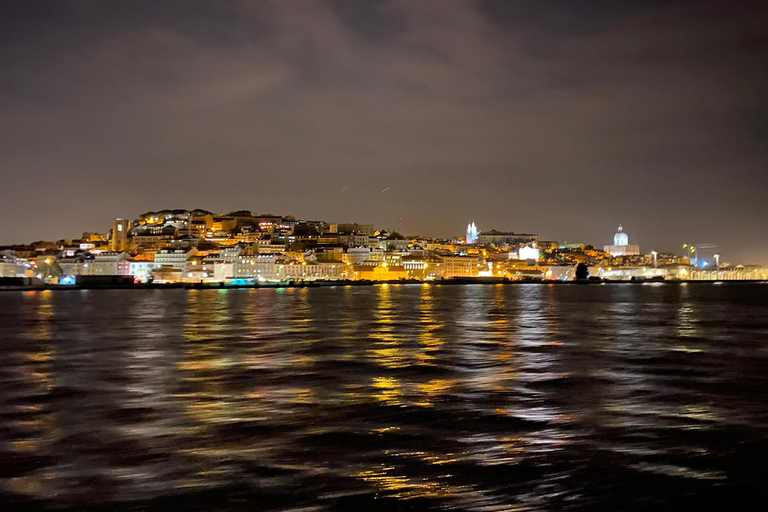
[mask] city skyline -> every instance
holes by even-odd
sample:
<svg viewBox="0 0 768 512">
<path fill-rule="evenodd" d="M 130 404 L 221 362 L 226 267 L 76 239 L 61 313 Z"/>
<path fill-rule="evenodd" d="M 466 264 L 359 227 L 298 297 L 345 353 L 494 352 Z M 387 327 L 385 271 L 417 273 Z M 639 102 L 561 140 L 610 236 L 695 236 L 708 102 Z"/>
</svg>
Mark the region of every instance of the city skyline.
<svg viewBox="0 0 768 512">
<path fill-rule="evenodd" d="M 116 218 L 108 231 L 84 232 L 79 238 L 32 242 L 25 245 L 0 247 L 0 276 L 6 285 L 19 286 L 156 285 L 190 285 L 228 287 L 277 286 L 318 282 L 426 282 L 437 281 L 501 283 L 506 282 L 633 281 L 637 282 L 688 281 L 766 281 L 768 268 L 732 261 L 715 244 L 684 244 L 681 251 L 640 250 L 620 223 L 611 243 L 596 247 L 590 243 L 557 241 L 536 233 L 517 230 L 481 230 L 474 221 L 467 225 L 466 237 L 444 238 L 404 234 L 400 228 L 386 230 L 367 223 L 299 219 L 287 216 L 241 210 L 220 214 L 201 209 L 166 209 L 141 213 L 135 219 Z"/>
<path fill-rule="evenodd" d="M 732 252 L 727 248 L 722 248 L 716 244 L 698 242 L 684 241 L 676 247 L 670 248 L 661 248 L 641 247 L 638 254 L 664 253 L 669 254 L 687 255 L 690 249 L 699 246 L 706 248 L 711 255 L 725 251 L 726 255 Z M 371 222 L 378 232 L 395 232 L 410 238 L 457 240 L 462 239 L 467 239 L 468 231 L 453 233 L 445 236 L 429 233 L 410 233 L 397 226 L 380 226 Z M 127 231 L 131 222 L 150 213 L 165 211 L 207 211 L 213 215 L 225 217 L 239 211 L 251 213 L 256 216 L 273 216 L 271 212 L 258 213 L 250 210 L 233 210 L 218 212 L 202 209 L 181 209 L 167 208 L 159 210 L 150 210 L 133 217 L 115 217 L 115 221 L 128 222 L 125 226 Z M 83 233 L 111 233 L 110 229 L 102 229 L 91 229 L 85 230 L 71 236 L 56 236 L 46 239 L 28 239 L 20 242 L 8 244 L 0 243 L 0 247 L 19 246 L 36 242 L 66 240 L 77 240 Z M 564 244 L 581 244 L 594 247 L 595 249 L 608 248 L 610 241 L 615 239 L 615 235 L 606 236 L 604 240 L 580 240 L 573 238 L 556 239 L 544 234 L 540 240 L 554 240 Z M 478 227 L 476 222 L 470 222 L 467 229 L 471 226 L 475 229 L 474 240 L 467 243 L 474 243 L 477 239 L 477 235 L 500 230 L 518 233 L 526 233 L 535 232 L 539 236 L 539 230 L 511 228 L 498 221 L 498 225 L 485 229 Z M 327 223 L 344 222 L 344 220 L 331 220 L 316 218 L 303 218 L 291 215 L 281 215 L 276 216 L 290 217 L 302 222 L 323 222 Z M 759 262 L 733 261 L 740 264 L 763 264 Z M 618 224 L 618 232 L 625 230 L 623 224 Z M 633 246 L 638 246 L 637 238 L 633 235 Z M 362 219 L 353 219 L 356 223 Z M 397 221 L 403 224 L 403 218 Z"/>
<path fill-rule="evenodd" d="M 768 265 L 768 240 L 756 235 L 765 231 L 768 154 L 763 147 L 768 123 L 766 41 L 763 25 L 768 6 L 759 2 L 584 3 L 556 2 L 364 2 L 338 1 L 212 4 L 192 1 L 182 12 L 177 6 L 149 3 L 140 8 L 96 2 L 8 3 L 0 25 L 0 125 L 5 135 L 0 142 L 2 245 L 57 238 L 102 229 L 106 220 L 164 205 L 203 205 L 215 211 L 243 208 L 294 213 L 298 218 L 355 219 L 413 234 L 457 237 L 470 220 L 483 228 L 535 230 L 555 240 L 585 241 L 602 247 L 621 222 L 643 250 L 679 251 L 683 243 L 717 244 L 734 261 Z"/>
</svg>

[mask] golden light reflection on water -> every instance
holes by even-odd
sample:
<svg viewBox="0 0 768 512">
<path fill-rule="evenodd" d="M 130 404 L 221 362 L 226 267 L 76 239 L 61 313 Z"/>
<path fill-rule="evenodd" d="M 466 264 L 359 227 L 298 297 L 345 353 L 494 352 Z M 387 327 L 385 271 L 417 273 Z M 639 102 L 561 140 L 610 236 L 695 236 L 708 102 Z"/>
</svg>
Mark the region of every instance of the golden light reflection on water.
<svg viewBox="0 0 768 512">
<path fill-rule="evenodd" d="M 437 480 L 429 480 L 422 478 L 412 478 L 402 475 L 398 475 L 395 466 L 381 466 L 377 468 L 359 472 L 356 476 L 364 481 L 372 484 L 392 497 L 403 499 L 419 498 L 434 499 L 443 499 L 453 497 L 454 493 L 450 486 Z M 438 476 L 437 479 L 449 479 L 450 474 Z"/>
<path fill-rule="evenodd" d="M 33 458 L 55 452 L 55 465 L 6 478 L 5 489 L 40 496 L 83 496 L 77 480 L 97 475 L 99 485 L 139 500 L 187 489 L 227 489 L 234 483 L 291 495 L 317 492 L 408 499 L 445 500 L 446 509 L 514 510 L 522 500 L 533 509 L 549 508 L 573 470 L 569 450 L 581 442 L 606 441 L 600 448 L 630 459 L 639 471 L 690 479 L 725 474 L 706 468 L 699 471 L 701 451 L 692 437 L 666 448 L 664 434 L 692 436 L 728 423 L 727 406 L 698 393 L 682 403 L 680 390 L 713 368 L 696 367 L 691 380 L 676 379 L 675 371 L 684 372 L 707 351 L 675 350 L 688 326 L 700 327 L 701 306 L 686 296 L 669 308 L 669 323 L 659 328 L 642 313 L 656 306 L 638 303 L 631 288 L 590 287 L 585 293 L 607 293 L 611 300 L 586 306 L 556 296 L 577 288 L 530 286 L 383 286 L 329 289 L 247 290 L 184 290 L 120 296 L 116 306 L 126 318 L 94 307 L 102 298 L 93 292 L 84 308 L 69 308 L 65 323 L 51 293 L 32 295 L 34 316 L 14 352 L 25 400 L 9 405 L 14 416 L 3 424 L 14 431 L 3 449 L 6 456 Z M 75 409 L 91 378 L 95 389 L 77 415 L 57 418 L 49 405 Z M 684 453 L 691 463 L 644 464 L 637 457 L 662 457 Z M 49 394 L 62 381 L 71 386 L 50 403 Z M 93 327 L 111 321 L 118 336 Z M 63 419 L 67 441 L 54 446 Z M 56 360 L 60 348 L 68 349 L 68 359 Z M 300 506 L 314 507 L 311 495 Z M 665 392 L 678 394 L 665 404 Z"/>
<path fill-rule="evenodd" d="M 406 368 L 410 363 L 408 356 L 402 346 L 403 342 L 402 335 L 398 333 L 395 325 L 398 315 L 398 306 L 393 297 L 393 287 L 385 286 L 377 286 L 377 304 L 374 313 L 374 327 L 371 333 L 371 338 L 373 342 L 373 347 L 370 351 L 370 358 L 379 366 L 386 369 Z"/>
<path fill-rule="evenodd" d="M 677 336 L 682 339 L 696 338 L 701 335 L 696 307 L 693 302 L 686 300 L 690 296 L 691 291 L 687 288 L 681 288 L 680 292 L 684 300 L 681 302 L 677 311 Z"/>
<path fill-rule="evenodd" d="M 41 395 L 50 392 L 54 385 L 52 359 L 54 355 L 53 332 L 53 324 L 55 311 L 53 301 L 53 291 L 45 290 L 38 294 L 39 301 L 37 311 L 38 315 L 31 333 L 31 339 L 35 341 L 30 346 L 31 350 L 27 353 L 28 363 L 24 366 L 28 369 L 31 382 L 35 383 L 34 392 Z M 51 426 L 53 422 L 53 415 L 43 414 L 41 419 L 47 426 Z M 30 410 L 36 413 L 41 412 L 39 406 L 31 406 Z"/>
<path fill-rule="evenodd" d="M 402 392 L 401 385 L 398 379 L 390 377 L 374 377 L 372 384 L 374 391 L 372 396 L 377 400 L 387 405 L 400 406 L 405 404 L 401 401 Z"/>
<path fill-rule="evenodd" d="M 415 405 L 426 407 L 433 407 L 437 399 L 450 393 L 456 384 L 456 380 L 450 379 L 433 379 L 426 383 L 421 383 L 417 384 L 417 388 L 420 394 L 417 398 Z"/>
<path fill-rule="evenodd" d="M 25 386 L 25 396 L 35 401 L 15 408 L 15 419 L 5 422 L 5 426 L 15 432 L 15 439 L 6 445 L 9 452 L 23 456 L 44 456 L 62 435 L 56 416 L 49 406 L 43 405 L 44 398 L 50 394 L 55 385 L 53 362 L 55 355 L 53 338 L 54 334 L 55 308 L 52 291 L 47 290 L 40 292 L 30 292 L 27 297 L 35 303 L 35 316 L 30 330 L 25 333 L 25 344 L 18 367 L 20 377 Z M 32 496 L 38 496 L 46 492 L 46 482 L 50 477 L 50 471 L 44 470 L 5 480 L 6 486 L 14 492 Z"/>
<path fill-rule="evenodd" d="M 419 304 L 418 308 L 420 324 L 419 342 L 421 349 L 417 355 L 417 360 L 420 365 L 430 365 L 435 364 L 436 356 L 443 348 L 445 341 L 438 333 L 440 329 L 444 327 L 444 323 L 439 318 L 435 308 L 434 287 L 428 285 L 421 288 Z"/>
</svg>

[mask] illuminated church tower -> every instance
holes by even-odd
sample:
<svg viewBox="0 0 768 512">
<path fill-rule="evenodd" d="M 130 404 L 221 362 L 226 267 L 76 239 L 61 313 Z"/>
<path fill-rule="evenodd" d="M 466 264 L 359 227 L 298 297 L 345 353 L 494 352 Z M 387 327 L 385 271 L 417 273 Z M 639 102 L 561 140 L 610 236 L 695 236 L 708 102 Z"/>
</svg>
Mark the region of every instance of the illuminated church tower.
<svg viewBox="0 0 768 512">
<path fill-rule="evenodd" d="M 478 231 L 476 226 L 474 222 L 468 224 L 467 228 L 466 237 L 466 244 L 473 244 L 477 242 L 478 235 Z"/>
<path fill-rule="evenodd" d="M 130 221 L 122 219 L 114 219 L 111 241 L 111 251 L 120 252 L 127 250 L 130 246 L 130 241 L 128 232 L 131 225 Z"/>
</svg>

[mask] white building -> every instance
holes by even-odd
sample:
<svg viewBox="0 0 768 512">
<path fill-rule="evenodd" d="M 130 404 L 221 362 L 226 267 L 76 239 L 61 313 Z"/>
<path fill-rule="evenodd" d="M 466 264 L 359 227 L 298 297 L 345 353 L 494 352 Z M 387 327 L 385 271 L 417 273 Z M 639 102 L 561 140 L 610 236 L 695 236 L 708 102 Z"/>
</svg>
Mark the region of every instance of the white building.
<svg viewBox="0 0 768 512">
<path fill-rule="evenodd" d="M 130 275 L 130 263 L 125 252 L 104 252 L 97 254 L 83 254 L 72 257 L 58 259 L 58 263 L 62 271 L 65 276 L 92 275 Z"/>
<path fill-rule="evenodd" d="M 93 261 L 90 263 L 88 275 L 127 275 L 129 271 L 129 265 L 126 252 L 105 252 L 95 255 Z"/>
<path fill-rule="evenodd" d="M 538 261 L 540 257 L 540 250 L 537 248 L 535 243 L 530 246 L 521 246 L 518 252 L 519 258 L 521 260 L 529 260 Z"/>
<path fill-rule="evenodd" d="M 236 244 L 235 246 L 231 246 L 222 248 L 220 252 L 221 257 L 223 262 L 233 262 L 237 260 L 240 256 L 242 252 L 242 248 Z"/>
<path fill-rule="evenodd" d="M 197 250 L 194 248 L 187 251 L 183 250 L 163 249 L 155 255 L 155 260 L 156 268 L 165 267 L 169 267 L 184 271 L 187 267 L 187 262 L 189 259 L 197 254 Z"/>
<path fill-rule="evenodd" d="M 603 279 L 611 281 L 626 281 L 637 280 L 662 279 L 668 277 L 670 273 L 669 269 L 664 268 L 644 267 L 609 267 L 608 269 L 602 268 L 597 268 L 595 272 L 590 269 L 590 275 L 594 275 Z"/>
<path fill-rule="evenodd" d="M 299 280 L 336 280 L 345 278 L 347 265 L 340 262 L 319 262 L 315 263 L 299 262 L 286 262 L 284 258 L 271 255 L 259 255 L 251 257 L 241 257 L 233 264 L 231 277 L 235 279 L 253 279 L 261 281 L 280 281 L 288 279 Z"/>
<path fill-rule="evenodd" d="M 370 247 L 355 247 L 353 248 L 349 248 L 346 253 L 342 255 L 342 262 L 347 264 L 358 265 L 365 261 L 370 259 L 371 251 Z"/>
<path fill-rule="evenodd" d="M 152 276 L 152 271 L 155 267 L 155 261 L 139 260 L 131 260 L 129 263 L 129 274 L 135 278 L 142 282 L 147 282 Z"/>
<path fill-rule="evenodd" d="M 278 260 L 274 254 L 259 254 L 254 256 L 239 257 L 232 265 L 232 277 L 236 279 L 248 279 L 277 280 L 277 269 L 276 264 Z"/>
<path fill-rule="evenodd" d="M 218 262 L 214 264 L 213 269 L 214 280 L 220 282 L 234 277 L 234 263 L 230 262 Z"/>
<path fill-rule="evenodd" d="M 619 225 L 618 230 L 614 237 L 614 244 L 604 246 L 604 251 L 614 257 L 621 256 L 634 256 L 640 254 L 640 248 L 636 245 L 629 245 L 628 235 L 623 231 L 623 227 Z"/>
<path fill-rule="evenodd" d="M 25 260 L 16 257 L 14 251 L 2 251 L 0 254 L 0 277 L 26 277 L 27 263 Z"/>
</svg>

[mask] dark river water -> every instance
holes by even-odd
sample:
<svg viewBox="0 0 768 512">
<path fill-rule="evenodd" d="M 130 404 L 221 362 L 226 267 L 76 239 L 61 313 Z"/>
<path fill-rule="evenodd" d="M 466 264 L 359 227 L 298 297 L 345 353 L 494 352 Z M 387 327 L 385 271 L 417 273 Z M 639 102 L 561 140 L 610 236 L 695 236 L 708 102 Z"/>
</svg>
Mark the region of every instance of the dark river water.
<svg viewBox="0 0 768 512">
<path fill-rule="evenodd" d="M 53 510 L 380 510 L 724 510 L 765 509 L 768 496 L 768 284 L 690 284 L 408 286 L 404 285 L 246 290 L 152 290 L 0 292 L 0 510 Z"/>
</svg>

